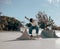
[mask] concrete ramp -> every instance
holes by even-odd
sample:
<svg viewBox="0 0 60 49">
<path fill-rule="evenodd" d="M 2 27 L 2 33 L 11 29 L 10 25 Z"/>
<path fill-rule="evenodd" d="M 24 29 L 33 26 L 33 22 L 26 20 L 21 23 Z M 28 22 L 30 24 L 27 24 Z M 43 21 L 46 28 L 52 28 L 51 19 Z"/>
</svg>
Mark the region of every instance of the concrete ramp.
<svg viewBox="0 0 60 49">
<path fill-rule="evenodd" d="M 31 40 L 31 37 L 28 35 L 27 30 L 25 30 L 22 35 L 23 36 L 21 36 L 18 38 L 16 39 L 21 40 Z"/>
<path fill-rule="evenodd" d="M 41 37 L 44 38 L 60 38 L 56 35 L 55 31 L 51 30 L 43 30 L 41 33 Z"/>
</svg>

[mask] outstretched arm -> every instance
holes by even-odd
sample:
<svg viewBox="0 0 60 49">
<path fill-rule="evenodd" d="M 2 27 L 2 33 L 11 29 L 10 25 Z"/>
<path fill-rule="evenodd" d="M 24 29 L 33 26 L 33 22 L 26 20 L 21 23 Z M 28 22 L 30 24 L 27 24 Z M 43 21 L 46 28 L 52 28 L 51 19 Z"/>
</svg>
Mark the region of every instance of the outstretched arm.
<svg viewBox="0 0 60 49">
<path fill-rule="evenodd" d="M 29 21 L 31 20 L 25 16 L 25 18 Z"/>
</svg>

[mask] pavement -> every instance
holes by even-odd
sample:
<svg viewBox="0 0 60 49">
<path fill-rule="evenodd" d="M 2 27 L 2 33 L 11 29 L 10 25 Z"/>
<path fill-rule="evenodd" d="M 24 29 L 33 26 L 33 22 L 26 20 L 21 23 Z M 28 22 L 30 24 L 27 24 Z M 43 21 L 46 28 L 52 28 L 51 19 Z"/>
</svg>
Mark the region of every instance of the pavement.
<svg viewBox="0 0 60 49">
<path fill-rule="evenodd" d="M 6 32 L 0 32 L 0 49 L 60 49 L 60 38 L 43 38 L 45 39 L 40 38 L 35 40 L 17 40 L 17 37 L 18 39 L 21 35 L 22 37 L 22 33 L 18 32 L 8 32 L 4 31 Z M 58 33 L 57 35 L 59 35 Z"/>
</svg>

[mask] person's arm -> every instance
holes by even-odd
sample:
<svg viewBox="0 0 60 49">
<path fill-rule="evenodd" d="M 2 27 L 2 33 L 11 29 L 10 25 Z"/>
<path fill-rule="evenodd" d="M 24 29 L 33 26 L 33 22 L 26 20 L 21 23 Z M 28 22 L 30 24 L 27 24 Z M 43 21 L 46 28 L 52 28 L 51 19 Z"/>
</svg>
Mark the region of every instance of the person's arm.
<svg viewBox="0 0 60 49">
<path fill-rule="evenodd" d="M 25 18 L 29 21 L 31 20 L 25 16 Z"/>
</svg>

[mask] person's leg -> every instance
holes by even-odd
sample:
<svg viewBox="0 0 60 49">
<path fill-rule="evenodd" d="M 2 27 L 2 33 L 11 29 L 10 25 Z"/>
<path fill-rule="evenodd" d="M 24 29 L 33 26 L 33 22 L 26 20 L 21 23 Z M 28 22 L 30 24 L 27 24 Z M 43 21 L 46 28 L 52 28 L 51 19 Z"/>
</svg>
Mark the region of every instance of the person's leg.
<svg viewBox="0 0 60 49">
<path fill-rule="evenodd" d="M 46 25 L 44 22 L 41 22 L 40 28 L 44 29 Z"/>
<path fill-rule="evenodd" d="M 39 30 L 40 29 L 36 26 L 35 25 L 36 34 L 38 34 Z"/>
<path fill-rule="evenodd" d="M 29 29 L 29 33 L 32 38 L 32 33 L 33 27 L 32 25 Z"/>
<path fill-rule="evenodd" d="M 38 35 L 39 29 L 36 25 L 35 28 L 37 36 L 38 38 Z"/>
</svg>

